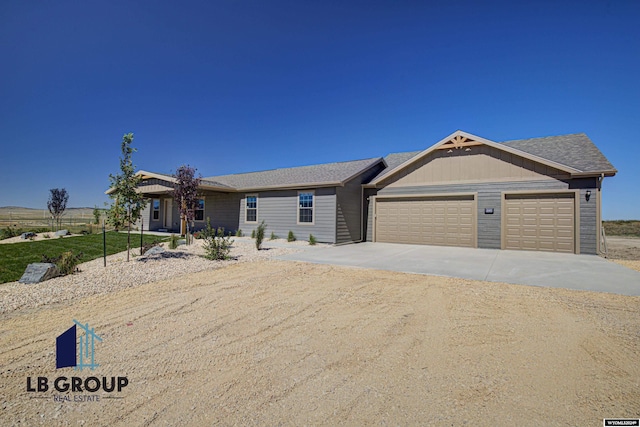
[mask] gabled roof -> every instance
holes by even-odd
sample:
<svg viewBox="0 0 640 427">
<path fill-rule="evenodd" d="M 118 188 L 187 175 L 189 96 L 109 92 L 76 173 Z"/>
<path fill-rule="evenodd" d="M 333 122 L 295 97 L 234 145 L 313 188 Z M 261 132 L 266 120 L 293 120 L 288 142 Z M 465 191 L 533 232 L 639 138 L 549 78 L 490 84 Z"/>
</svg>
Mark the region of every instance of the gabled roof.
<svg viewBox="0 0 640 427">
<path fill-rule="evenodd" d="M 399 171 L 425 157 L 437 149 L 460 148 L 469 145 L 484 144 L 555 168 L 568 173 L 573 176 L 601 174 L 612 177 L 617 171 L 584 133 L 551 137 L 509 141 L 502 143 L 492 141 L 458 130 L 425 150 L 416 152 L 396 153 L 389 154 L 384 159 L 397 164 L 386 169 L 369 182 L 368 186 L 373 186 Z"/>
<path fill-rule="evenodd" d="M 380 179 L 388 174 L 398 166 L 402 164 L 415 156 L 422 151 L 412 151 L 410 152 L 391 153 L 383 158 L 388 167 L 383 170 L 375 177 L 371 181 L 375 180 Z"/>
<path fill-rule="evenodd" d="M 157 178 L 172 183 L 176 183 L 177 181 L 173 175 L 165 174 L 161 173 L 151 172 L 141 170 L 136 173 L 136 175 L 141 176 L 145 179 L 150 178 Z M 210 189 L 232 190 L 232 187 L 229 186 L 211 179 L 201 178 L 200 187 Z"/>
<path fill-rule="evenodd" d="M 518 140 L 506 141 L 501 144 L 517 149 L 524 152 L 548 159 L 553 159 L 557 162 L 579 170 L 584 173 L 605 173 L 605 175 L 614 175 L 617 171 L 587 136 L 583 133 Z"/>
<path fill-rule="evenodd" d="M 203 179 L 210 181 L 214 181 L 235 189 L 239 191 L 247 191 L 278 188 L 298 188 L 328 186 L 339 186 L 384 160 L 381 157 L 360 160 L 314 165 L 235 174 L 208 177 Z"/>
</svg>

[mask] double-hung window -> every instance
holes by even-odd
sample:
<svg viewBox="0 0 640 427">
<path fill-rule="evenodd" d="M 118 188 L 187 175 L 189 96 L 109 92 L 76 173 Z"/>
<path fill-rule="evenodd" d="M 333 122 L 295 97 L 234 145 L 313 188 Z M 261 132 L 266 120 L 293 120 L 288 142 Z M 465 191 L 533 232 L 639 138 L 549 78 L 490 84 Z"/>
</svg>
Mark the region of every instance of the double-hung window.
<svg viewBox="0 0 640 427">
<path fill-rule="evenodd" d="M 194 219 L 197 221 L 204 221 L 205 204 L 205 200 L 203 199 L 198 199 L 195 209 L 194 214 Z"/>
<path fill-rule="evenodd" d="M 253 223 L 257 222 L 257 199 L 258 199 L 257 195 L 247 195 L 246 197 L 245 218 L 245 222 L 249 223 Z"/>
<path fill-rule="evenodd" d="M 314 192 L 299 192 L 298 197 L 298 224 L 314 224 Z"/>
<path fill-rule="evenodd" d="M 160 216 L 160 200 L 158 199 L 153 199 L 152 202 L 152 220 L 159 220 Z"/>
</svg>

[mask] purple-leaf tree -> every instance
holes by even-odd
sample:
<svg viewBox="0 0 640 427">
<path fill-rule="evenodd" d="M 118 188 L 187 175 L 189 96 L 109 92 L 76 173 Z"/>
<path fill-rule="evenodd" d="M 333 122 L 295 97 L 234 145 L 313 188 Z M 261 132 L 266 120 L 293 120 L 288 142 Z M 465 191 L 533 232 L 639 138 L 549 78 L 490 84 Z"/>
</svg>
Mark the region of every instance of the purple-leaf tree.
<svg viewBox="0 0 640 427">
<path fill-rule="evenodd" d="M 189 223 L 193 222 L 195 218 L 195 212 L 199 199 L 198 194 L 198 190 L 201 180 L 201 176 L 195 177 L 196 169 L 188 165 L 182 165 L 175 172 L 174 177 L 176 180 L 174 190 L 174 200 L 179 208 L 181 219 L 181 231 L 186 230 L 187 243 L 189 240 L 189 230 L 188 232 Z"/>
</svg>

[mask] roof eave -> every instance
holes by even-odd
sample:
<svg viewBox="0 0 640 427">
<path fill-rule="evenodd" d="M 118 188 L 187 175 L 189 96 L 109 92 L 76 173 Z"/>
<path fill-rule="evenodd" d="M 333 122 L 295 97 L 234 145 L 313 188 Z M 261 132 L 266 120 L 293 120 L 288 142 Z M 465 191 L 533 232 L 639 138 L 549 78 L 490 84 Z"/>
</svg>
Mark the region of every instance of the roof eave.
<svg viewBox="0 0 640 427">
<path fill-rule="evenodd" d="M 339 181 L 334 181 L 332 182 L 321 182 L 309 183 L 287 184 L 266 186 L 254 187 L 248 187 L 238 188 L 234 190 L 237 192 L 260 191 L 278 190 L 297 189 L 315 188 L 343 186 L 343 182 Z"/>
<path fill-rule="evenodd" d="M 611 169 L 613 170 L 594 171 L 582 172 L 584 171 L 573 173 L 570 175 L 573 177 L 598 177 L 603 175 L 606 177 L 611 177 L 616 175 L 618 171 L 615 169 Z"/>
</svg>

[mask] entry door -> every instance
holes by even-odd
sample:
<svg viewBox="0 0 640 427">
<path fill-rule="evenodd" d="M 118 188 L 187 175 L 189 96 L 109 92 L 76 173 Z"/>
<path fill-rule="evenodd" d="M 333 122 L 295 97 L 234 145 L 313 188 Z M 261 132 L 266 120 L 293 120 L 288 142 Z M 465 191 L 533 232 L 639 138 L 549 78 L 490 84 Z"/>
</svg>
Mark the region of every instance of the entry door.
<svg viewBox="0 0 640 427">
<path fill-rule="evenodd" d="M 164 202 L 164 212 L 163 216 L 164 220 L 163 224 L 165 229 L 166 228 L 168 229 L 172 228 L 172 200 L 170 199 L 165 199 Z"/>
</svg>

